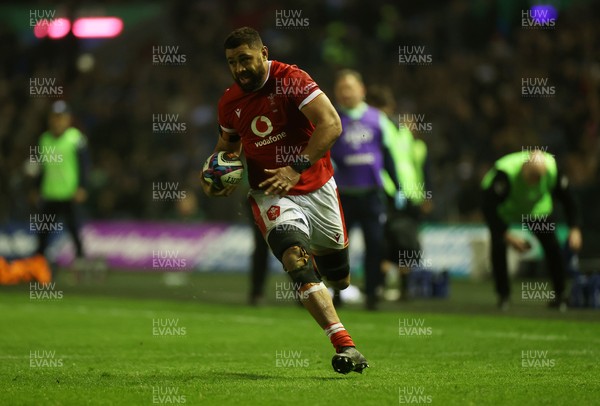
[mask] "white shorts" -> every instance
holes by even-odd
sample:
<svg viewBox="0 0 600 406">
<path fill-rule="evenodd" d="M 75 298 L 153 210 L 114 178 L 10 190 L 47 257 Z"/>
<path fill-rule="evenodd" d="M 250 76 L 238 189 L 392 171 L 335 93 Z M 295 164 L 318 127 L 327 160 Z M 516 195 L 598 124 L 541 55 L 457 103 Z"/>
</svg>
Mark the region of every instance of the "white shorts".
<svg viewBox="0 0 600 406">
<path fill-rule="evenodd" d="M 343 213 L 335 180 L 332 176 L 322 187 L 315 191 L 304 195 L 287 195 L 282 197 L 275 195 L 265 195 L 263 190 L 251 190 L 248 195 L 255 221 L 266 241 L 271 230 L 288 226 L 294 226 L 301 230 L 309 237 L 311 254 L 320 255 L 328 253 L 332 250 L 340 250 L 348 246 L 348 240 Z"/>
</svg>

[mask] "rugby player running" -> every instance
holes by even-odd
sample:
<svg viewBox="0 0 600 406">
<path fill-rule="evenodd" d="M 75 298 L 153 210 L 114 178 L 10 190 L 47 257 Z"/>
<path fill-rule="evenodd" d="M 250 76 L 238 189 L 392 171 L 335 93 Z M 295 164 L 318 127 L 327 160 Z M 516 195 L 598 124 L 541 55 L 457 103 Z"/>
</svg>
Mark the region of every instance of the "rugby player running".
<svg viewBox="0 0 600 406">
<path fill-rule="evenodd" d="M 295 66 L 268 59 L 268 50 L 257 31 L 247 26 L 232 31 L 224 42 L 226 59 L 235 83 L 225 91 L 218 104 L 218 116 L 220 133 L 215 150 L 245 154 L 250 187 L 249 198 L 255 221 L 273 253 L 279 260 L 290 277 L 303 305 L 325 332 L 336 350 L 332 363 L 334 371 L 345 374 L 353 371 L 361 373 L 368 365 L 367 360 L 356 350 L 354 342 L 340 321 L 330 295 L 322 281 L 334 288 L 345 289 L 350 283 L 348 239 L 329 151 L 342 130 L 339 116 L 328 98 L 307 73 Z M 235 187 L 217 190 L 201 178 L 203 190 L 209 196 L 228 196 Z"/>
</svg>

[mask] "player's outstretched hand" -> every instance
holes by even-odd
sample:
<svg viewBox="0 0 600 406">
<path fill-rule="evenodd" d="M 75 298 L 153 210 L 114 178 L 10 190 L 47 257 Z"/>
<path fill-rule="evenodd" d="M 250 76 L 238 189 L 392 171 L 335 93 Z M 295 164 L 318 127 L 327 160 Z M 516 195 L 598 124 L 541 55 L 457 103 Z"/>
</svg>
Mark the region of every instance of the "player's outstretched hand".
<svg viewBox="0 0 600 406">
<path fill-rule="evenodd" d="M 289 166 L 273 169 L 264 169 L 265 173 L 274 175 L 259 184 L 259 188 L 266 188 L 265 194 L 269 195 L 272 194 L 282 196 L 286 195 L 288 191 L 296 185 L 300 178 L 300 174 Z"/>
<path fill-rule="evenodd" d="M 200 182 L 203 190 L 206 195 L 210 197 L 227 197 L 235 190 L 236 186 L 228 186 L 222 189 L 216 189 L 204 179 L 200 175 Z"/>
</svg>

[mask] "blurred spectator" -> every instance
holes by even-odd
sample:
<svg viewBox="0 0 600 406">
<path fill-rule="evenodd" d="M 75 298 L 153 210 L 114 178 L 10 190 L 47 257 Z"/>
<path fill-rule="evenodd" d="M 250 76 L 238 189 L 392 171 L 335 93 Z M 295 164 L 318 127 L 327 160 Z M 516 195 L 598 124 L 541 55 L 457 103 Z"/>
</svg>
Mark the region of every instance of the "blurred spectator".
<svg viewBox="0 0 600 406">
<path fill-rule="evenodd" d="M 562 251 L 556 236 L 554 200 L 561 203 L 566 214 L 569 231 L 567 241 L 568 248 L 574 252 L 578 252 L 582 245 L 579 210 L 571 193 L 567 176 L 561 173 L 553 156 L 540 150 L 522 151 L 509 154 L 499 159 L 485 177 L 482 183 L 483 195 L 482 209 L 491 235 L 491 262 L 499 308 L 506 311 L 509 305 L 510 291 L 507 263 L 507 247 L 509 246 L 521 253 L 528 251 L 532 246 L 529 242 L 508 229 L 511 224 L 520 223 L 522 229 L 529 230 L 539 241 L 543 248 L 549 272 L 552 278 L 554 290 L 549 305 L 562 310 L 566 309 L 566 276 L 565 261 L 561 256 Z"/>
<path fill-rule="evenodd" d="M 397 190 L 392 180 L 385 175 L 383 179 L 388 201 L 387 221 L 385 227 L 385 248 L 384 258 L 387 262 L 382 268 L 390 280 L 395 280 L 394 276 L 387 273 L 391 267 L 392 272 L 400 271 L 400 299 L 404 300 L 408 299 L 408 274 L 412 269 L 406 266 L 410 261 L 406 261 L 406 257 L 415 257 L 420 255 L 421 249 L 419 238 L 419 223 L 423 216 L 430 213 L 432 209 L 432 196 L 428 161 L 427 146 L 423 140 L 414 136 L 409 126 L 416 127 L 399 118 L 395 136 L 390 148 L 398 176 L 401 190 Z M 370 105 L 380 109 L 390 117 L 397 111 L 391 88 L 375 85 L 368 88 L 367 99 Z"/>
<path fill-rule="evenodd" d="M 37 253 L 43 256 L 47 247 L 49 234 L 56 231 L 62 231 L 63 220 L 74 242 L 76 259 L 84 256 L 83 247 L 79 233 L 81 226 L 81 221 L 77 206 L 87 200 L 87 175 L 89 168 L 89 158 L 86 139 L 78 129 L 71 126 L 71 113 L 68 105 L 62 99 L 52 104 L 48 117 L 48 130 L 41 135 L 37 149 L 32 152 L 31 159 L 39 164 L 39 196 L 41 200 L 39 214 L 30 221 L 30 229 L 33 225 L 38 230 L 39 242 Z"/>
<path fill-rule="evenodd" d="M 392 182 L 394 190 L 400 190 L 398 175 L 391 150 L 393 142 L 397 141 L 396 135 L 397 131 L 394 125 L 383 112 L 365 103 L 366 90 L 360 74 L 353 70 L 346 69 L 338 72 L 334 82 L 336 106 L 342 122 L 342 133 L 331 149 L 331 158 L 335 166 L 335 176 L 343 209 L 345 222 L 348 232 L 355 225 L 359 225 L 362 231 L 365 247 L 364 271 L 365 281 L 366 305 L 368 310 L 375 310 L 377 306 L 377 291 L 381 284 L 381 264 L 383 257 L 384 229 L 386 213 L 382 174 L 385 170 Z M 341 299 L 337 291 L 333 302 L 341 303 Z"/>
</svg>

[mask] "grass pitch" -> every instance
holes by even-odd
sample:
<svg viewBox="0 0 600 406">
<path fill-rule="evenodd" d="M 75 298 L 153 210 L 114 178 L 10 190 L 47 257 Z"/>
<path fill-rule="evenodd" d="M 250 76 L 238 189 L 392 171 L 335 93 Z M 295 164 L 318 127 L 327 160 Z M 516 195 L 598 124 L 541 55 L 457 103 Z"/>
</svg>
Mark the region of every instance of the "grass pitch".
<svg viewBox="0 0 600 406">
<path fill-rule="evenodd" d="M 453 282 L 451 300 L 385 304 L 381 312 L 367 312 L 354 305 L 340 309 L 341 319 L 372 366 L 362 374 L 336 375 L 329 363 L 334 352 L 328 340 L 307 313 L 292 302 L 277 302 L 272 294 L 264 307 L 252 308 L 244 305 L 246 276 L 235 275 L 194 274 L 184 287 L 164 287 L 161 274 L 113 274 L 102 284 L 72 286 L 66 274 L 61 276 L 54 287 L 54 298 L 32 299 L 29 286 L 0 288 L 0 405 L 143 405 L 162 404 L 213 405 L 385 405 L 408 404 L 473 405 L 600 404 L 600 314 L 596 311 L 572 311 L 562 314 L 548 310 L 541 304 L 518 303 L 505 315 L 495 310 L 490 286 L 465 282 Z M 270 293 L 276 281 L 286 281 L 278 275 L 271 280 Z"/>
</svg>

